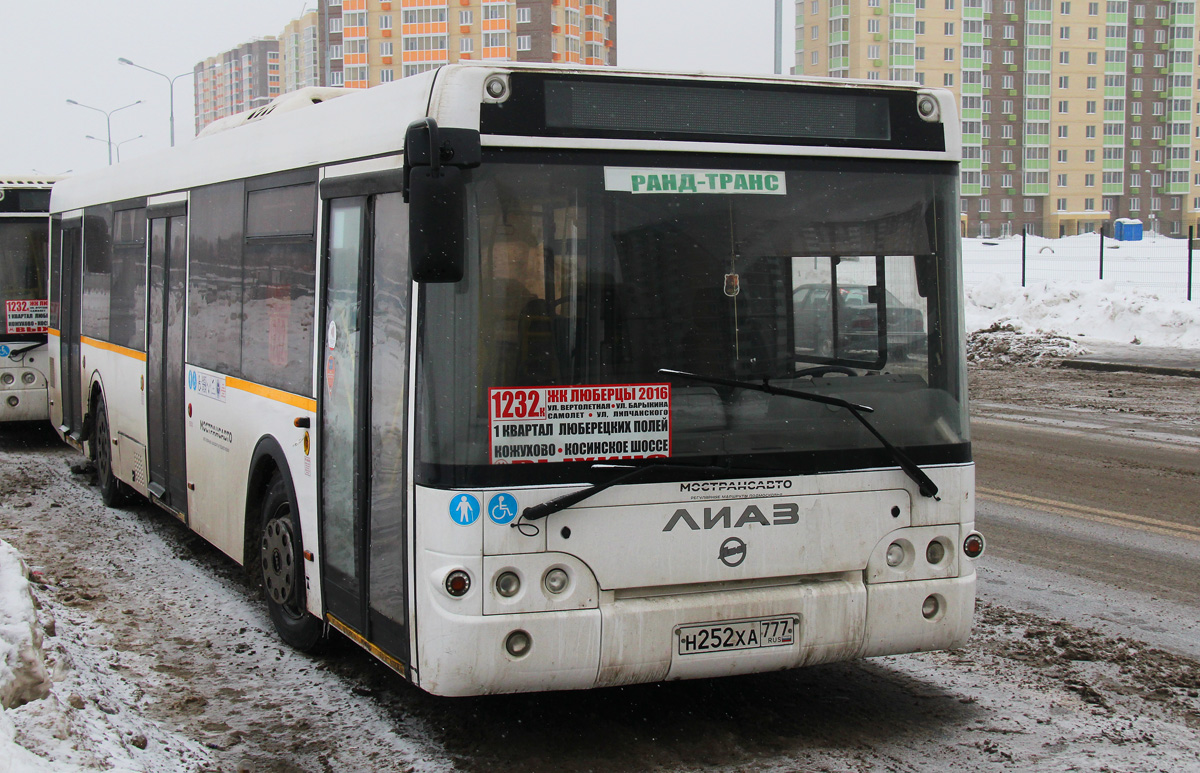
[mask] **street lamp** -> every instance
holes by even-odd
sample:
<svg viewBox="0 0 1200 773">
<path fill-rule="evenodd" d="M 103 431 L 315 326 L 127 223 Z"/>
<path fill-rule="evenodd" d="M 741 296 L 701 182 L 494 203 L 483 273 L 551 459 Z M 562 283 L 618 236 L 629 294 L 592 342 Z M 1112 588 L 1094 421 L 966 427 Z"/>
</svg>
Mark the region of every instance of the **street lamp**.
<svg viewBox="0 0 1200 773">
<path fill-rule="evenodd" d="M 100 112 L 106 116 L 107 133 L 109 148 L 109 155 L 108 162 L 111 166 L 113 162 L 112 153 L 111 126 L 111 115 L 116 112 L 142 103 L 142 99 L 128 105 L 108 111 L 98 108 L 82 104 L 72 99 L 68 99 L 65 101 L 69 104 Z"/>
<path fill-rule="evenodd" d="M 163 77 L 169 82 L 170 114 L 170 143 L 173 148 L 175 144 L 174 115 L 174 105 L 173 88 L 175 80 L 182 77 L 193 74 L 191 71 L 172 77 L 160 72 L 151 69 L 135 63 L 128 59 L 123 57 L 118 59 L 119 63 L 125 65 L 132 66 Z"/>
<path fill-rule="evenodd" d="M 120 163 L 120 147 L 124 144 L 144 137 L 144 135 L 138 135 L 138 136 L 114 143 L 116 150 L 116 159 L 117 163 Z M 102 142 L 106 141 L 102 139 L 91 135 L 86 135 L 85 138 Z"/>
</svg>

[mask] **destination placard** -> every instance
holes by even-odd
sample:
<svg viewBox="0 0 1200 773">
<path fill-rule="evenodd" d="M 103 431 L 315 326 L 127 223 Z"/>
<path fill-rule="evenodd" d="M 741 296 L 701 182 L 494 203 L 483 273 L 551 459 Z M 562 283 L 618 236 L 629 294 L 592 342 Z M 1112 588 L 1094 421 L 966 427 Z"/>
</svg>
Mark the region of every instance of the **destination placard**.
<svg viewBox="0 0 1200 773">
<path fill-rule="evenodd" d="M 689 169 L 605 167 L 605 190 L 638 194 L 685 194 L 786 195 L 786 174 L 780 171 L 712 169 Z"/>
<path fill-rule="evenodd" d="M 6 333 L 11 334 L 38 333 L 47 333 L 48 317 L 48 300 L 5 300 Z"/>
<path fill-rule="evenodd" d="M 670 457 L 670 386 L 665 384 L 590 385 L 589 386 L 494 388 L 489 390 L 490 461 L 494 464 L 662 458 Z"/>
</svg>

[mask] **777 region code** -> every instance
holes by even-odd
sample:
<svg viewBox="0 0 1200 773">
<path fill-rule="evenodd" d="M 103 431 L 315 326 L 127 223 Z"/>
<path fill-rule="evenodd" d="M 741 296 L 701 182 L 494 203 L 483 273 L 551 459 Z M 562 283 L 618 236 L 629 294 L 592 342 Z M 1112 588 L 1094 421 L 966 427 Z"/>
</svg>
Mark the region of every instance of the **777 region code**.
<svg viewBox="0 0 1200 773">
<path fill-rule="evenodd" d="M 494 464 L 609 460 L 669 457 L 671 452 L 670 412 L 670 384 L 601 385 L 556 387 L 510 387 L 489 389 L 490 461 Z"/>
</svg>

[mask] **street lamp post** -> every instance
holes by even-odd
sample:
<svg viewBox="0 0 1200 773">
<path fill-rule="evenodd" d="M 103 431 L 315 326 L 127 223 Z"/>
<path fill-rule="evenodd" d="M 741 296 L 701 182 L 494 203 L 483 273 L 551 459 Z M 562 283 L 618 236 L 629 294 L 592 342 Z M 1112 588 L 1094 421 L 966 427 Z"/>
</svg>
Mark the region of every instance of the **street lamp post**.
<svg viewBox="0 0 1200 773">
<path fill-rule="evenodd" d="M 193 74 L 191 71 L 172 77 L 161 72 L 137 64 L 126 58 L 118 58 L 118 62 L 125 65 L 132 66 L 163 77 L 168 81 L 169 87 L 170 111 L 170 143 L 173 148 L 175 144 L 175 128 L 173 88 L 175 80 L 182 77 Z"/>
<path fill-rule="evenodd" d="M 142 103 L 142 100 L 108 111 L 98 108 L 82 104 L 72 99 L 65 100 L 69 104 L 78 106 L 99 112 L 105 115 L 108 141 L 108 162 L 111 166 L 113 162 L 111 132 L 111 115 L 116 112 Z"/>
<path fill-rule="evenodd" d="M 144 137 L 144 135 L 140 135 L 114 143 L 109 143 L 116 147 L 116 159 L 117 163 L 120 163 L 120 147 L 124 144 Z M 102 142 L 106 142 L 103 139 L 87 134 L 85 138 Z"/>
</svg>

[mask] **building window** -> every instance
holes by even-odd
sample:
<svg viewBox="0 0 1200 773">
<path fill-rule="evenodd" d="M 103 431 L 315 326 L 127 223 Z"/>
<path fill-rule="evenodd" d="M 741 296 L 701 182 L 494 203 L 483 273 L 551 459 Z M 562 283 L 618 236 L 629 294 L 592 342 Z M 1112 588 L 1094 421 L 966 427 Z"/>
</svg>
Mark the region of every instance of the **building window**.
<svg viewBox="0 0 1200 773">
<path fill-rule="evenodd" d="M 1161 201 L 1159 197 L 1153 197 L 1153 195 L 1150 199 L 1150 209 L 1153 213 L 1161 210 Z"/>
<path fill-rule="evenodd" d="M 394 71 L 389 68 L 387 69 L 380 69 L 380 83 L 388 83 L 394 81 Z"/>
<path fill-rule="evenodd" d="M 1085 138 L 1090 139 L 1096 138 L 1096 129 L 1095 125 L 1090 125 L 1085 127 Z"/>
<path fill-rule="evenodd" d="M 1032 213 L 1036 211 L 1036 200 L 1032 198 L 1025 198 L 1023 201 L 1023 208 L 1026 213 Z"/>
<path fill-rule="evenodd" d="M 867 29 L 868 33 L 880 33 L 880 28 L 879 19 L 872 18 L 868 20 L 867 25 Z"/>
<path fill-rule="evenodd" d="M 954 61 L 955 48 L 944 48 L 944 61 Z"/>
<path fill-rule="evenodd" d="M 1130 188 L 1136 189 L 1141 187 L 1140 182 L 1140 173 L 1131 173 L 1129 176 L 1129 184 Z"/>
<path fill-rule="evenodd" d="M 925 21 L 915 21 L 914 26 L 915 34 L 921 35 L 925 34 Z"/>
<path fill-rule="evenodd" d="M 485 4 L 483 7 L 482 19 L 487 20 L 507 19 L 507 4 Z M 568 18 L 568 25 L 570 22 L 570 18 Z"/>
<path fill-rule="evenodd" d="M 1067 198 L 1057 198 L 1056 201 L 1056 212 L 1065 212 L 1067 209 Z"/>
<path fill-rule="evenodd" d="M 954 22 L 945 22 L 944 25 L 944 35 L 949 36 L 954 36 Z"/>
<path fill-rule="evenodd" d="M 330 72 L 329 78 L 331 87 L 340 87 L 344 85 L 343 74 L 341 71 Z"/>
<path fill-rule="evenodd" d="M 990 201 L 985 198 L 980 198 L 978 202 L 978 212 L 981 214 L 986 214 L 990 213 Z"/>
<path fill-rule="evenodd" d="M 1070 2 L 1060 2 L 1060 14 L 1066 15 L 1070 13 Z"/>
<path fill-rule="evenodd" d="M 530 35 L 517 35 L 517 51 L 532 51 L 531 37 Z"/>
<path fill-rule="evenodd" d="M 1085 187 L 1095 187 L 1095 174 L 1085 174 Z"/>
<path fill-rule="evenodd" d="M 464 36 L 460 38 L 460 54 L 465 53 L 469 54 L 474 52 L 473 38 Z"/>
<path fill-rule="evenodd" d="M 1088 41 L 1094 41 L 1098 40 L 1098 27 L 1088 27 Z"/>
<path fill-rule="evenodd" d="M 1066 163 L 1068 159 L 1068 150 L 1064 149 L 1058 149 L 1057 152 L 1057 162 L 1062 163 Z"/>
<path fill-rule="evenodd" d="M 516 14 L 516 22 L 519 24 L 531 23 L 532 19 L 531 17 L 532 9 L 529 7 L 518 7 Z"/>
<path fill-rule="evenodd" d="M 343 52 L 342 54 L 343 47 L 340 45 L 329 45 L 329 60 L 339 60 L 343 58 Z"/>
<path fill-rule="evenodd" d="M 328 31 L 332 34 L 337 34 L 342 32 L 342 17 L 331 17 L 328 22 Z"/>
<path fill-rule="evenodd" d="M 460 26 L 470 26 L 473 22 L 473 10 L 460 10 Z"/>
<path fill-rule="evenodd" d="M 380 30 L 392 30 L 392 16 L 389 14 L 378 16 L 378 25 Z"/>
<path fill-rule="evenodd" d="M 945 86 L 950 87 L 954 85 L 954 78 L 953 73 L 944 73 L 943 84 Z M 951 2 L 953 0 L 948 0 Z"/>
<path fill-rule="evenodd" d="M 1066 100 L 1060 100 L 1058 103 L 1058 112 L 1061 114 L 1065 114 L 1069 112 L 1069 102 Z"/>
<path fill-rule="evenodd" d="M 914 57 L 916 61 L 924 61 L 925 57 L 925 48 L 922 46 L 918 46 L 914 48 Z M 1197 104 L 1200 106 L 1200 103 Z"/>
<path fill-rule="evenodd" d="M 1062 188 L 1067 187 L 1068 180 L 1068 176 L 1065 174 L 1058 174 L 1057 177 L 1056 186 Z"/>
<path fill-rule="evenodd" d="M 1069 51 L 1061 51 L 1059 57 L 1059 63 L 1063 65 L 1069 65 Z"/>
<path fill-rule="evenodd" d="M 1060 27 L 1059 36 L 1061 40 L 1068 40 L 1070 37 L 1070 27 Z"/>
<path fill-rule="evenodd" d="M 394 47 L 392 41 L 384 41 L 380 43 L 380 56 L 393 56 Z"/>
<path fill-rule="evenodd" d="M 1128 199 L 1128 208 L 1130 212 L 1136 212 L 1140 211 L 1140 197 L 1132 197 Z"/>
</svg>

